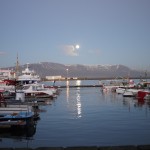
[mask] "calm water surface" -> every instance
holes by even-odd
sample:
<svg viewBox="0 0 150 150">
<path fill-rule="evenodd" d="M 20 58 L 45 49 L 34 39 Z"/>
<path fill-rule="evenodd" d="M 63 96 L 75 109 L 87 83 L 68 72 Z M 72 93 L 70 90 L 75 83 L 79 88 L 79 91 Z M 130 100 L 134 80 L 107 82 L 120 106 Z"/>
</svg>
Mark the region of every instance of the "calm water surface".
<svg viewBox="0 0 150 150">
<path fill-rule="evenodd" d="M 56 99 L 50 101 L 50 104 L 40 106 L 41 111 L 40 114 L 40 120 L 37 121 L 35 134 L 34 133 L 28 137 L 20 135 L 14 136 L 10 133 L 4 134 L 0 134 L 0 147 L 29 147 L 34 148 L 38 147 L 59 146 L 97 146 L 120 145 L 131 145 L 146 144 L 150 144 L 150 106 L 148 102 L 141 102 L 135 99 L 131 98 L 123 98 L 122 95 L 118 95 L 110 92 L 104 93 L 98 88 L 93 87 L 89 88 L 71 88 L 67 88 L 61 89 L 60 93 Z M 89 84 L 98 84 L 98 81 L 83 81 Z M 84 84 L 82 83 L 73 81 L 69 84 Z M 63 82 L 58 83 L 59 84 L 67 84 Z"/>
</svg>

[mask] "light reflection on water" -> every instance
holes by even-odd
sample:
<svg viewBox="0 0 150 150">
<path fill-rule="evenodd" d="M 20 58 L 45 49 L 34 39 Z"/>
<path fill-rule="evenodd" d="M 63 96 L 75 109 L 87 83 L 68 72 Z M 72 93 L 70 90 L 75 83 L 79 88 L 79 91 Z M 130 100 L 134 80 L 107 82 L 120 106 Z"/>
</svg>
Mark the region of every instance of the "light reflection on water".
<svg viewBox="0 0 150 150">
<path fill-rule="evenodd" d="M 71 110 L 74 110 L 74 114 L 78 117 L 77 118 L 83 117 L 82 116 L 81 112 L 82 114 L 82 109 L 81 106 L 82 108 L 80 97 L 80 87 L 77 87 L 75 91 L 77 92 L 73 95 L 72 94 L 70 99 L 70 94 L 69 96 L 70 92 L 69 81 L 66 81 L 67 86 L 66 89 L 66 98 L 68 105 L 69 108 L 71 108 Z M 81 85 L 81 81 L 79 80 L 77 80 L 75 84 L 75 85 L 79 85 L 77 86 Z"/>
<path fill-rule="evenodd" d="M 82 117 L 82 107 L 80 97 L 80 88 L 81 87 L 77 88 L 77 93 L 76 94 L 77 98 L 76 96 L 77 102 L 77 112 L 78 118 Z"/>
<path fill-rule="evenodd" d="M 128 145 L 149 144 L 150 134 L 150 107 L 149 102 L 143 101 L 139 101 L 133 98 L 123 98 L 122 96 L 115 93 L 107 92 L 103 92 L 98 88 L 70 88 L 69 85 L 73 83 L 68 82 L 64 84 L 68 84 L 67 88 L 62 89 L 59 96 L 51 102 L 51 105 L 39 106 L 46 111 L 39 114 L 41 119 L 37 122 L 36 131 L 34 135 L 27 138 L 19 136 L 18 140 L 14 140 L 18 137 L 15 138 L 11 136 L 4 137 L 0 135 L 0 147 L 8 147 L 8 142 L 10 147 L 30 147 L 34 148 L 36 147 L 59 146 L 94 146 L 121 145 Z M 83 83 L 78 81 L 73 84 L 75 85 Z"/>
</svg>

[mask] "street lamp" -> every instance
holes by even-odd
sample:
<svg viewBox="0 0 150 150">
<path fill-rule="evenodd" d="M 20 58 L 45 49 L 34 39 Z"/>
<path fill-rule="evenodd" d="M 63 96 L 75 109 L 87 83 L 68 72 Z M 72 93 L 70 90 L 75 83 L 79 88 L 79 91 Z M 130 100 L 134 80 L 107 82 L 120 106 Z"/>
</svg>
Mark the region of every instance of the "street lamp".
<svg viewBox="0 0 150 150">
<path fill-rule="evenodd" d="M 67 81 L 68 79 L 68 68 L 66 69 L 67 73 Z"/>
<path fill-rule="evenodd" d="M 69 69 L 67 67 L 66 72 L 67 72 L 66 83 L 67 89 L 69 86 L 68 75 L 68 71 Z"/>
</svg>

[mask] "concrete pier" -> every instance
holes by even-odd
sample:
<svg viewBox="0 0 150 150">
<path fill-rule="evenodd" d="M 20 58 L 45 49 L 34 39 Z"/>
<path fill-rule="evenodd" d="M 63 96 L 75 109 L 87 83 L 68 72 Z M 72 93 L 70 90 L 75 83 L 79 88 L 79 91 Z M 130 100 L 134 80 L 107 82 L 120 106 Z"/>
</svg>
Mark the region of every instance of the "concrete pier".
<svg viewBox="0 0 150 150">
<path fill-rule="evenodd" d="M 59 86 L 59 88 L 68 88 L 66 87 L 72 88 L 85 87 L 102 87 L 102 85 L 67 85 L 69 86 L 63 85 L 65 86 Z"/>
<path fill-rule="evenodd" d="M 131 145 L 127 146 L 86 146 L 70 147 L 46 147 L 30 148 L 0 148 L 0 150 L 150 150 L 150 145 L 139 145 L 133 146 L 135 145 Z"/>
</svg>

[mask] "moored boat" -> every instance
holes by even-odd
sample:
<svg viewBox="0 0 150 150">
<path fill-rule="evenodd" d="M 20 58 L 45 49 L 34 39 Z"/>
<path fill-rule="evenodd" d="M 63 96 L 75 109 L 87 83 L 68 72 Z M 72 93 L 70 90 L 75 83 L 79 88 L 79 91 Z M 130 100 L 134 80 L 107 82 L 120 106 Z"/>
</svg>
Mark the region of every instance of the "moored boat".
<svg viewBox="0 0 150 150">
<path fill-rule="evenodd" d="M 123 94 L 123 97 L 135 97 L 134 93 L 133 92 L 129 90 L 125 90 Z"/>
<path fill-rule="evenodd" d="M 103 91 L 113 91 L 113 92 L 117 90 L 117 93 L 120 94 L 124 93 L 124 89 L 129 88 L 131 88 L 135 87 L 135 84 L 133 80 L 128 80 L 122 79 L 124 80 L 114 80 L 108 81 L 104 83 L 100 83 L 101 86 Z"/>
<path fill-rule="evenodd" d="M 14 100 L 10 102 L 12 103 L 8 103 L 3 96 L 3 93 L 0 93 L 0 127 L 10 126 L 9 127 L 16 125 L 18 126 L 19 125 L 25 125 L 27 124 L 29 120 L 34 119 L 36 116 L 37 118 L 37 113 L 34 112 L 33 107 L 28 105 L 29 104 L 24 104 L 23 102 L 17 103 L 14 102 L 18 100 Z"/>
<path fill-rule="evenodd" d="M 44 87 L 44 84 L 36 83 L 32 83 L 34 84 L 26 84 L 22 86 L 22 89 L 18 90 L 13 90 L 8 92 L 12 93 L 9 95 L 15 95 L 16 91 L 17 93 L 21 92 L 19 93 L 24 93 L 25 95 L 25 100 L 27 99 L 31 99 L 46 98 L 51 98 L 55 97 L 56 93 L 56 89 L 52 88 L 50 88 Z"/>
<path fill-rule="evenodd" d="M 138 90 L 137 97 L 139 99 L 144 100 L 144 97 L 145 99 L 147 95 L 150 95 L 150 91 L 148 90 L 140 90 L 139 92 Z"/>
<path fill-rule="evenodd" d="M 118 87 L 117 89 L 116 87 L 116 93 L 119 94 L 123 94 L 125 92 L 125 88 Z"/>
<path fill-rule="evenodd" d="M 31 84 L 27 84 L 23 86 L 22 90 L 25 94 L 26 99 L 27 98 L 31 97 L 36 98 L 53 98 L 54 94 L 53 92 L 55 92 L 53 90 L 49 88 L 45 88 L 43 84 L 35 83 Z"/>
<path fill-rule="evenodd" d="M 34 117 L 34 113 L 32 111 L 28 111 L 30 110 L 25 108 L 26 107 L 22 108 L 18 107 L 19 108 L 13 107 L 0 107 L 0 128 L 3 127 L 7 126 L 12 127 L 10 126 L 18 125 L 16 126 L 20 125 L 22 126 L 27 125 L 28 121 L 29 121 Z"/>
<path fill-rule="evenodd" d="M 34 70 L 30 70 L 29 68 L 29 64 L 27 62 L 27 68 L 26 66 L 25 70 L 22 71 L 22 74 L 17 77 L 17 82 L 22 85 L 26 84 L 38 82 L 41 80 L 39 76 L 39 75 L 36 74 Z"/>
<path fill-rule="evenodd" d="M 146 82 L 141 82 L 140 85 L 141 85 L 143 89 L 139 90 L 137 94 L 137 98 L 142 100 L 147 99 L 148 99 L 148 98 L 150 94 L 150 82 L 148 82 L 144 81 Z"/>
<path fill-rule="evenodd" d="M 124 94 L 123 92 L 123 97 L 137 97 L 137 92 L 138 94 L 139 89 L 134 89 L 130 88 L 132 89 L 125 89 Z"/>
</svg>

